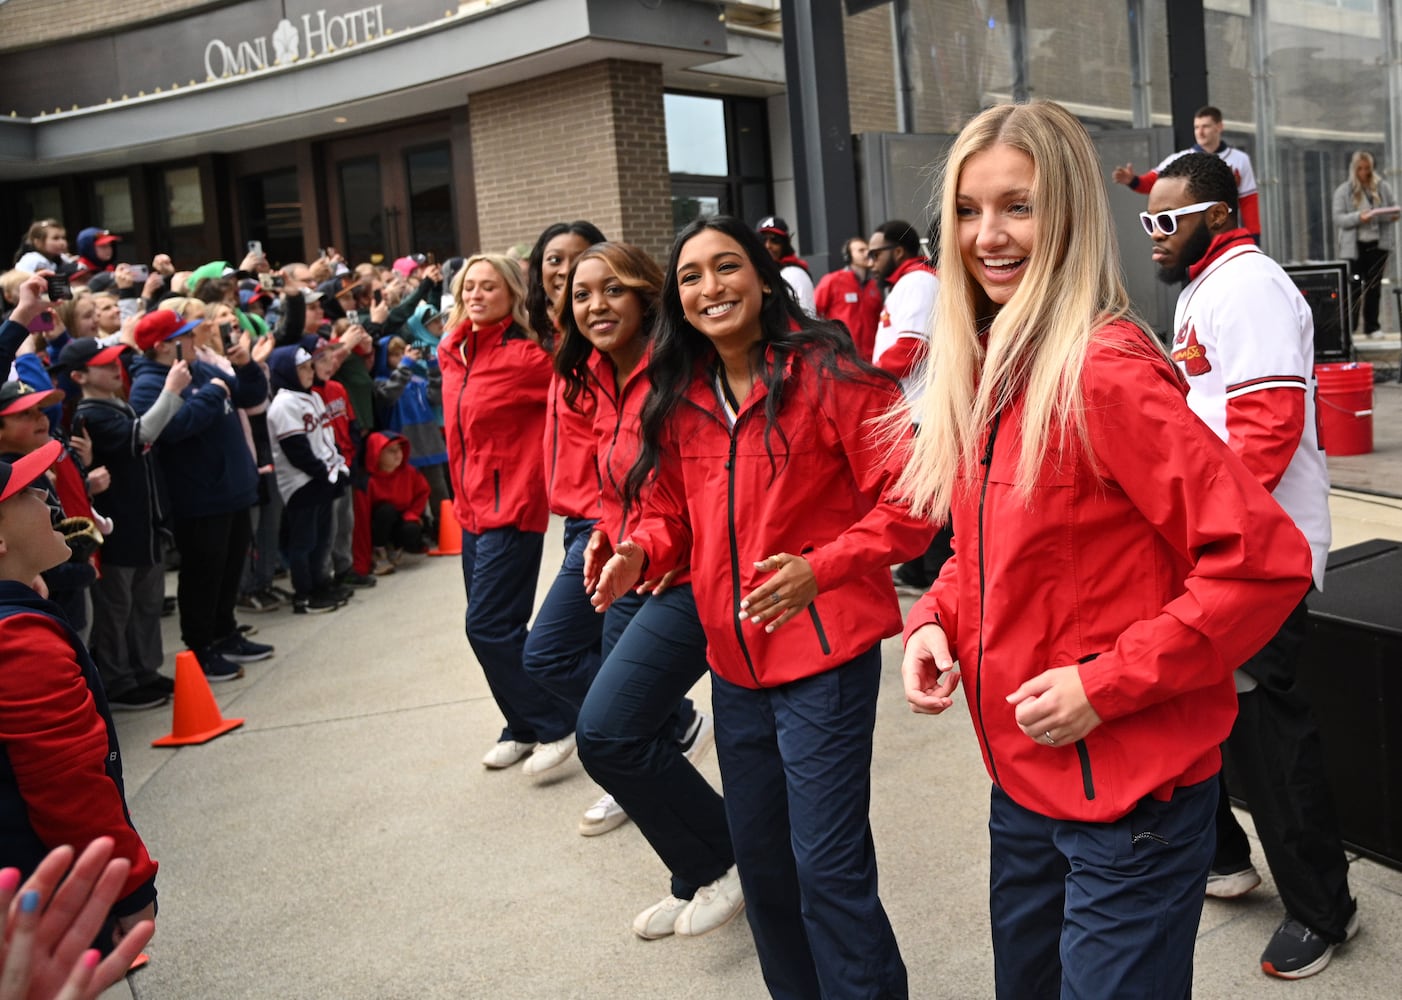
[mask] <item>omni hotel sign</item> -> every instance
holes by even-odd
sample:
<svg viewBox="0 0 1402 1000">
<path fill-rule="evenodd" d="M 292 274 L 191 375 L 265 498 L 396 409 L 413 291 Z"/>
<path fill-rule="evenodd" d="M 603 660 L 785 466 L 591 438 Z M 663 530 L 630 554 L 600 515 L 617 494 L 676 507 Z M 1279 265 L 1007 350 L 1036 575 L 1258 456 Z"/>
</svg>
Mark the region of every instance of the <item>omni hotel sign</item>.
<svg viewBox="0 0 1402 1000">
<path fill-rule="evenodd" d="M 296 21 L 283 17 L 269 35 L 232 42 L 216 38 L 209 41 L 204 50 L 204 65 L 208 80 L 213 80 L 292 64 L 302 59 L 328 54 L 382 37 L 389 33 L 384 24 L 383 3 L 346 12 L 329 14 L 325 8 L 301 15 Z"/>
</svg>

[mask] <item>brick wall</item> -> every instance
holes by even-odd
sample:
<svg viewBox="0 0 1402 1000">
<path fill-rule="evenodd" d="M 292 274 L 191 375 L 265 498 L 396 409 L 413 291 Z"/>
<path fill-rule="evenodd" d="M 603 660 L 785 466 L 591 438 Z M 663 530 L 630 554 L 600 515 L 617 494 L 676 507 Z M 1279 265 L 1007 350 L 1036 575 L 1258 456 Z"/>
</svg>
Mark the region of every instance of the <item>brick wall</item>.
<svg viewBox="0 0 1402 1000">
<path fill-rule="evenodd" d="M 885 5 L 846 18 L 844 29 L 849 95 L 849 112 L 852 133 L 897 131 L 899 126 L 897 113 L 895 67 L 893 52 L 892 7 Z"/>
<path fill-rule="evenodd" d="M 123 30 L 144 22 L 153 21 L 210 7 L 225 6 L 230 0 L 89 0 L 85 3 L 56 3 L 52 0 L 10 0 L 0 5 L 0 51 L 8 51 L 108 31 Z"/>
<path fill-rule="evenodd" d="M 668 173 L 661 68 L 657 65 L 608 60 L 573 70 L 563 82 L 559 75 L 472 95 L 468 104 L 481 247 L 498 252 L 520 242 L 532 242 L 549 223 L 584 218 L 596 224 L 608 237 L 637 244 L 660 259 L 671 245 L 670 178 Z"/>
</svg>

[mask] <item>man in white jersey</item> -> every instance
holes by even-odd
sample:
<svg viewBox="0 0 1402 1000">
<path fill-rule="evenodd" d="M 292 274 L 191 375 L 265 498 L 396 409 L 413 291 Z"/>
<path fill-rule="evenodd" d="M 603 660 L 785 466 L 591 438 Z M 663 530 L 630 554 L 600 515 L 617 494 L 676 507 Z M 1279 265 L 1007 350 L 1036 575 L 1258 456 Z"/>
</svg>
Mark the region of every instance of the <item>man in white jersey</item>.
<svg viewBox="0 0 1402 1000">
<path fill-rule="evenodd" d="M 1130 163 L 1115 168 L 1112 173 L 1113 180 L 1148 196 L 1165 168 L 1176 159 L 1192 152 L 1206 153 L 1217 156 L 1231 169 L 1236 183 L 1240 223 L 1259 245 L 1261 232 L 1256 181 L 1250 157 L 1245 152 L 1222 141 L 1224 127 L 1221 110 L 1209 105 L 1196 110 L 1194 118 L 1195 146 L 1174 153 L 1164 160 L 1153 170 L 1141 175 L 1135 174 Z"/>
<path fill-rule="evenodd" d="M 1313 549 L 1315 586 L 1321 588 L 1331 534 L 1328 504 L 1328 474 L 1316 427 L 1312 314 L 1294 283 L 1238 223 L 1236 178 L 1218 157 L 1196 152 L 1174 160 L 1161 172 L 1142 217 L 1162 280 L 1185 283 L 1177 304 L 1172 355 L 1187 379 L 1189 407 L 1223 439 L 1293 519 Z M 1281 978 L 1300 979 L 1323 970 L 1335 948 L 1357 932 L 1357 908 L 1348 888 L 1346 861 L 1322 761 L 1319 735 L 1308 704 L 1295 686 L 1296 669 L 1309 624 L 1303 601 L 1264 649 L 1236 671 L 1239 716 L 1224 748 L 1236 788 L 1246 799 L 1287 915 L 1261 956 L 1262 971 Z M 1240 895 L 1260 884 L 1246 839 L 1232 813 L 1224 792 L 1218 815 L 1217 852 L 1206 893 L 1223 899 Z"/>
</svg>

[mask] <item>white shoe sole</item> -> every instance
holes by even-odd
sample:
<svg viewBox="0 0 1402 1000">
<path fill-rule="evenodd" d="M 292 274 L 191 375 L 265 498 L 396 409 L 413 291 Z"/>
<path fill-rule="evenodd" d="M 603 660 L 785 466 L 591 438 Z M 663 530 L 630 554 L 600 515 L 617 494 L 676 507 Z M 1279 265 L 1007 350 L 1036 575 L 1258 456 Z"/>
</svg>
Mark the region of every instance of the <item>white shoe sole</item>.
<svg viewBox="0 0 1402 1000">
<path fill-rule="evenodd" d="M 1254 866 L 1242 871 L 1220 876 L 1209 876 L 1205 890 L 1206 896 L 1221 899 L 1233 899 L 1241 897 L 1261 884 L 1261 878 Z"/>
<path fill-rule="evenodd" d="M 581 836 L 590 837 L 598 836 L 609 832 L 629 822 L 629 818 L 626 812 L 619 811 L 610 813 L 601 820 L 593 823 L 588 817 L 582 818 L 578 826 L 578 830 Z"/>
</svg>

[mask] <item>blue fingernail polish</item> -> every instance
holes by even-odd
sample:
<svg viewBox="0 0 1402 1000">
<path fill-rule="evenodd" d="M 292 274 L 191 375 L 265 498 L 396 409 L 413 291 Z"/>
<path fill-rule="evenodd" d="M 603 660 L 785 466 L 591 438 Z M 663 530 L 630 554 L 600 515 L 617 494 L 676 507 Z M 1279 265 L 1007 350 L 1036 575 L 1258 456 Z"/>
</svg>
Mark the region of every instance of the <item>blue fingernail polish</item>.
<svg viewBox="0 0 1402 1000">
<path fill-rule="evenodd" d="M 21 894 L 20 905 L 21 912 L 26 913 L 34 913 L 38 908 L 40 900 L 40 895 L 38 891 L 31 890 Z"/>
</svg>

